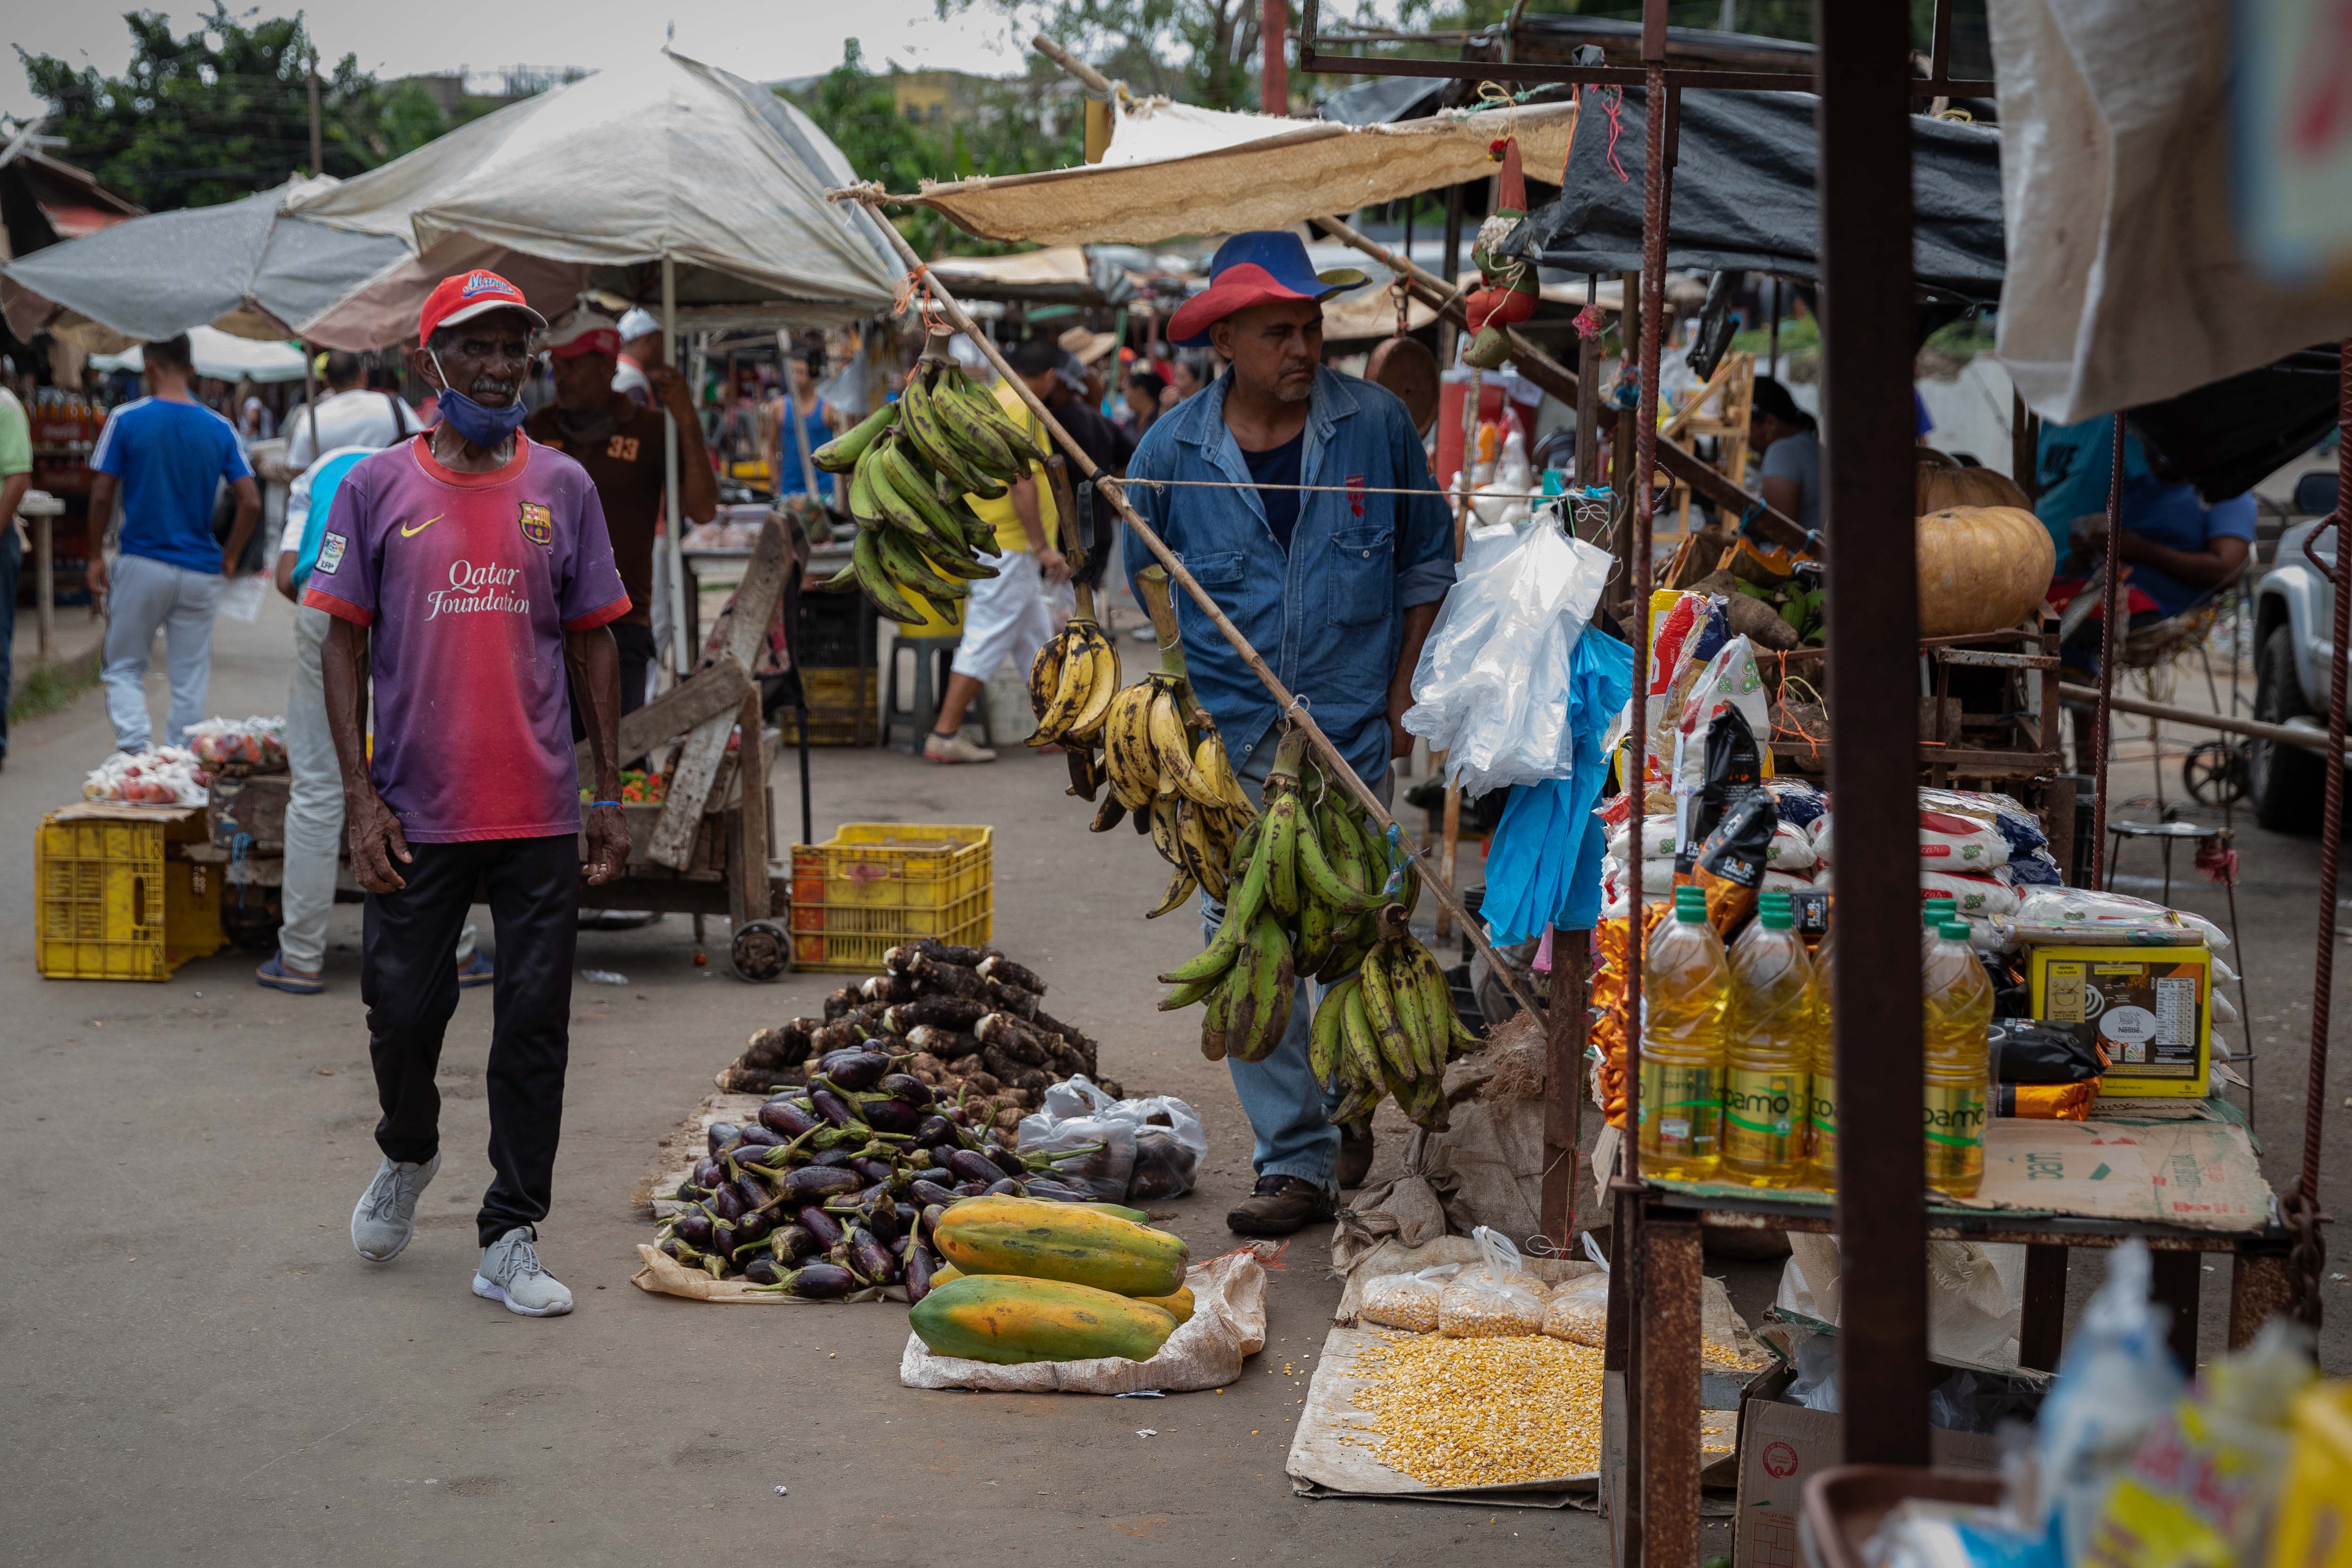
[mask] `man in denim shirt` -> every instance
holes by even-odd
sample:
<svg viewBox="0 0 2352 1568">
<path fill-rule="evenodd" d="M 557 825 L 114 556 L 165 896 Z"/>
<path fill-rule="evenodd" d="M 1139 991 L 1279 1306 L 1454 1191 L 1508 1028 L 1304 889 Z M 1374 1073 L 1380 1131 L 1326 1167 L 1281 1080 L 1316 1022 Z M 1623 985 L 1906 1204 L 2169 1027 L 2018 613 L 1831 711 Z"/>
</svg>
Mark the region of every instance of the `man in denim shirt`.
<svg viewBox="0 0 2352 1568">
<path fill-rule="evenodd" d="M 1388 799 L 1390 760 L 1411 752 L 1402 721 L 1419 651 L 1454 573 L 1448 513 L 1405 405 L 1383 387 L 1321 367 L 1321 298 L 1361 280 L 1361 274 L 1317 275 L 1295 234 L 1258 230 L 1226 239 L 1212 262 L 1212 285 L 1171 317 L 1169 336 L 1179 347 L 1215 347 L 1228 373 L 1152 424 L 1129 466 L 1129 500 L 1315 718 L 1364 782 Z M 1242 1235 L 1284 1236 L 1333 1214 L 1337 1186 L 1360 1184 L 1371 1161 L 1369 1126 L 1344 1133 L 1327 1120 L 1328 1097 L 1307 1065 L 1309 1005 L 1301 997 L 1283 1044 L 1265 1061 L 1227 1064 L 1255 1134 L 1255 1192 L 1228 1216 Z M 1189 673 L 1255 798 L 1281 733 L 1275 700 L 1187 595 L 1175 597 Z M 1137 540 L 1124 552 L 1131 573 L 1154 560 Z M 1160 486 L 1153 479 L 1228 482 L 1236 489 Z M 1223 914 L 1203 897 L 1209 931 Z"/>
</svg>

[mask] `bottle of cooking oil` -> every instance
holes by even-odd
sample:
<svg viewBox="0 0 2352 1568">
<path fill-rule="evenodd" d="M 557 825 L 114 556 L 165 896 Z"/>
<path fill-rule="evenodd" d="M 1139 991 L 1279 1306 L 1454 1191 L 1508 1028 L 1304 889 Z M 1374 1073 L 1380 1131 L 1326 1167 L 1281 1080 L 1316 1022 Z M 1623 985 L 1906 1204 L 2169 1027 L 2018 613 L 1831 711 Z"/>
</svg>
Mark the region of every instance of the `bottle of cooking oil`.
<svg viewBox="0 0 2352 1568">
<path fill-rule="evenodd" d="M 1808 1163 L 1807 1185 L 1827 1192 L 1835 1191 L 1838 1139 L 1836 1084 L 1832 1004 L 1835 933 L 1834 924 L 1811 953 L 1817 992 L 1820 1026 L 1815 1039 L 1809 1089 Z"/>
<path fill-rule="evenodd" d="M 1940 937 L 1939 928 L 1943 922 L 1958 918 L 1956 900 L 1950 898 L 1939 896 L 1923 900 L 1921 948 L 1923 959 L 1926 953 Z"/>
<path fill-rule="evenodd" d="M 1937 942 L 1927 952 L 1923 974 L 1925 1052 L 1924 1102 L 1927 1184 L 1936 1191 L 1955 1197 L 1974 1196 L 1982 1180 L 1989 1093 L 1990 1059 L 1988 1033 L 1994 1003 L 1991 984 L 1969 941 L 1969 923 L 1958 919 L 1942 922 Z"/>
<path fill-rule="evenodd" d="M 1676 888 L 1674 915 L 1653 930 L 1645 948 L 1638 1140 L 1643 1173 L 1662 1179 L 1706 1182 L 1717 1175 L 1722 1081 L 1725 1063 L 1724 1020 L 1728 988 L 1728 972 L 1724 948 L 1708 923 L 1704 892 L 1695 887 Z"/>
<path fill-rule="evenodd" d="M 1790 900 L 1768 896 L 1760 903 L 1756 920 L 1731 952 L 1723 1117 L 1722 1173 L 1727 1180 L 1759 1187 L 1792 1187 L 1803 1180 L 1806 1169 L 1806 1128 L 1811 1115 L 1810 1083 L 1821 1020 L 1816 979 L 1801 939 L 1797 936 Z"/>
</svg>

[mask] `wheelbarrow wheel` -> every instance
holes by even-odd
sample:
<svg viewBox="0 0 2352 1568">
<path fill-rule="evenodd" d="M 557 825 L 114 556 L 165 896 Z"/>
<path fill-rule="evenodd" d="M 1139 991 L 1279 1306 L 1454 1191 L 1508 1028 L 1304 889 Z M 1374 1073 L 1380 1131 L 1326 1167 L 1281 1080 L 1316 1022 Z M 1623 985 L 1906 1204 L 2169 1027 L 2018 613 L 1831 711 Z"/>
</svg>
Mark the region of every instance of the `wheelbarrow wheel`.
<svg viewBox="0 0 2352 1568">
<path fill-rule="evenodd" d="M 734 931 L 730 946 L 730 960 L 738 978 L 753 983 L 772 982 L 790 971 L 791 965 L 791 944 L 789 933 L 781 923 L 769 920 L 755 920 L 745 922 Z"/>
<path fill-rule="evenodd" d="M 2182 779 L 2185 789 L 2200 805 L 2215 808 L 2242 801 L 2248 791 L 2248 771 L 2245 754 L 2238 744 L 2211 740 L 2194 748 L 2182 761 Z"/>
</svg>

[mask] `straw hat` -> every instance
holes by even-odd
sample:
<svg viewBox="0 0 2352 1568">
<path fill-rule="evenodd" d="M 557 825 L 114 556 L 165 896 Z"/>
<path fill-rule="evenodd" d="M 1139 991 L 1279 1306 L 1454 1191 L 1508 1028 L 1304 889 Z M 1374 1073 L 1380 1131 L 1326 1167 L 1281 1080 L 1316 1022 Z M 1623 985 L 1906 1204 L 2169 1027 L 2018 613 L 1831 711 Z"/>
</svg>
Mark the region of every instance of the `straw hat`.
<svg viewBox="0 0 2352 1568">
<path fill-rule="evenodd" d="M 1074 326 L 1062 333 L 1057 340 L 1058 346 L 1065 352 L 1075 356 L 1082 365 L 1091 365 L 1108 354 L 1118 342 L 1118 335 L 1112 331 L 1093 331 L 1082 326 Z"/>
</svg>

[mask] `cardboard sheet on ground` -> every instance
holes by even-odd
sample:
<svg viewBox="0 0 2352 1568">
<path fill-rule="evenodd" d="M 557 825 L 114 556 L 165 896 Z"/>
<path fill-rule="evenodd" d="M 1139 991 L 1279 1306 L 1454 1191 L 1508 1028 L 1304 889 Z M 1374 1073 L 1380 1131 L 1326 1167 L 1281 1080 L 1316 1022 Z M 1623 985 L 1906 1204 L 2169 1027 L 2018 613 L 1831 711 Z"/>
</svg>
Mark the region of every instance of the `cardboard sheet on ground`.
<svg viewBox="0 0 2352 1568">
<path fill-rule="evenodd" d="M 1352 1441 L 1369 1431 L 1370 1414 L 1355 1408 L 1354 1397 L 1364 1380 L 1351 1373 L 1358 1352 L 1380 1342 L 1380 1330 L 1337 1327 L 1330 1331 L 1323 1345 L 1286 1465 L 1296 1495 L 1316 1499 L 1346 1497 L 1457 1502 L 1475 1505 L 1549 1508 L 1596 1505 L 1601 1478 L 1598 1465 L 1602 1441 L 1595 1414 L 1594 1469 L 1510 1486 L 1448 1489 L 1431 1486 L 1381 1463 L 1370 1449 Z M 1738 1418 L 1736 1410 L 1702 1411 L 1696 1440 L 1702 1448 L 1702 1485 L 1732 1486 L 1737 1477 L 1734 1450 Z"/>
<path fill-rule="evenodd" d="M 1247 1358 L 1263 1349 L 1265 1340 L 1265 1273 L 1255 1251 L 1244 1248 L 1191 1267 L 1184 1280 L 1194 1295 L 1194 1311 L 1150 1360 L 1139 1362 L 1116 1357 L 1004 1365 L 933 1354 L 911 1331 L 902 1356 L 900 1381 L 907 1387 L 1031 1394 L 1064 1393 L 1113 1395 L 1144 1391 L 1180 1392 L 1218 1388 L 1237 1380 Z"/>
</svg>

